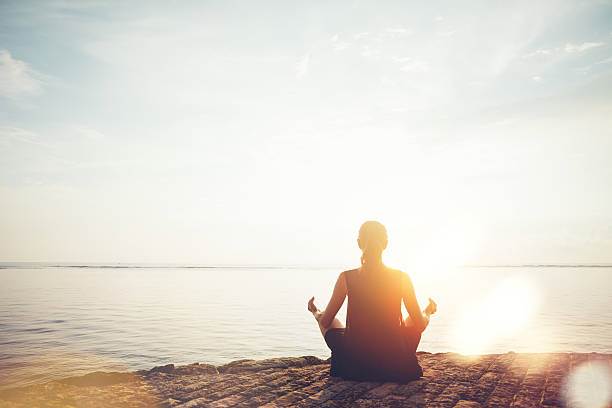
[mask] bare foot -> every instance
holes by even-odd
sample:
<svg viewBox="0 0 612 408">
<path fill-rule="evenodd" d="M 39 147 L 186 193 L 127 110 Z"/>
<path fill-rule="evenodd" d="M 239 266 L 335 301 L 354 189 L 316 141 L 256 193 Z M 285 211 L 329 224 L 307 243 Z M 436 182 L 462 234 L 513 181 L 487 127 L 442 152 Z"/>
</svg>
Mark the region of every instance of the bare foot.
<svg viewBox="0 0 612 408">
<path fill-rule="evenodd" d="M 314 297 L 312 297 L 308 302 L 308 310 L 313 314 L 319 311 L 319 309 L 315 306 L 314 301 Z"/>
</svg>

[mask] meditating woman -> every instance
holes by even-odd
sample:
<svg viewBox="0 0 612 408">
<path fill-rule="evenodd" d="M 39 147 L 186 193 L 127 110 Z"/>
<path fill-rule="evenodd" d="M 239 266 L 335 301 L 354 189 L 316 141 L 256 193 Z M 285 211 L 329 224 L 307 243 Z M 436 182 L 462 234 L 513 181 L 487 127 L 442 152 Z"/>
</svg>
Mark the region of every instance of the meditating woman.
<svg viewBox="0 0 612 408">
<path fill-rule="evenodd" d="M 382 260 L 382 254 L 387 245 L 387 233 L 385 227 L 377 221 L 367 221 L 361 226 L 357 242 L 362 252 L 360 268 L 342 272 L 337 279 L 332 296 L 325 310 L 321 311 L 314 305 L 314 297 L 309 300 L 308 309 L 315 317 L 325 341 L 332 352 L 331 365 L 331 375 L 353 380 L 390 381 L 403 382 L 422 377 L 422 371 L 416 356 L 416 349 L 420 341 L 421 335 L 429 323 L 430 316 L 436 312 L 436 303 L 429 298 L 429 304 L 421 313 L 411 280 L 406 273 L 387 267 Z M 335 317 L 347 296 L 348 300 L 346 320 L 346 327 Z M 401 309 L 402 301 L 410 315 L 403 320 Z"/>
</svg>

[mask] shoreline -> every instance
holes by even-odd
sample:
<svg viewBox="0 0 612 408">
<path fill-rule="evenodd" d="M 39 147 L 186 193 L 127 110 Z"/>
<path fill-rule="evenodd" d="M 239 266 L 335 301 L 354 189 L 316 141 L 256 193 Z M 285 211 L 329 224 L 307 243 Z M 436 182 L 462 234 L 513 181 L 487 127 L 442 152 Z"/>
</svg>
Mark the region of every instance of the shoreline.
<svg viewBox="0 0 612 408">
<path fill-rule="evenodd" d="M 466 356 L 453 353 L 437 353 L 417 352 L 418 357 L 424 371 L 423 378 L 406 384 L 347 381 L 329 376 L 329 362 L 313 356 L 276 358 L 261 360 L 238 360 L 218 366 L 201 363 L 179 366 L 171 364 L 132 372 L 99 372 L 57 380 L 42 384 L 0 390 L 0 407 L 54 406 L 70 406 L 183 407 L 233 407 L 278 406 L 377 407 L 411 406 L 464 407 L 505 406 L 524 407 L 555 407 L 563 404 L 563 390 L 569 374 L 584 363 L 597 362 L 612 370 L 612 354 L 596 353 L 513 353 Z"/>
</svg>

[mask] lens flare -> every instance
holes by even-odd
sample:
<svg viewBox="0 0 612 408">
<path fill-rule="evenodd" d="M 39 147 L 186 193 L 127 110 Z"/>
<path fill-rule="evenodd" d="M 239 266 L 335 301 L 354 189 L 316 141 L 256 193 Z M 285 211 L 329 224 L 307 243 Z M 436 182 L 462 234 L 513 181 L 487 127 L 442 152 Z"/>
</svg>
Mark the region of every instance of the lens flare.
<svg viewBox="0 0 612 408">
<path fill-rule="evenodd" d="M 454 335 L 455 341 L 461 353 L 466 354 L 478 354 L 486 351 L 487 347 L 496 342 L 515 333 L 528 322 L 537 306 L 537 292 L 529 280 L 518 278 L 508 278 L 502 282 L 489 293 L 483 296 L 483 301 L 472 303 L 455 323 Z"/>
<path fill-rule="evenodd" d="M 612 371 L 604 362 L 587 362 L 580 365 L 571 372 L 567 378 L 564 389 L 564 399 L 567 407 L 576 408 L 604 408 L 612 405 Z"/>
</svg>

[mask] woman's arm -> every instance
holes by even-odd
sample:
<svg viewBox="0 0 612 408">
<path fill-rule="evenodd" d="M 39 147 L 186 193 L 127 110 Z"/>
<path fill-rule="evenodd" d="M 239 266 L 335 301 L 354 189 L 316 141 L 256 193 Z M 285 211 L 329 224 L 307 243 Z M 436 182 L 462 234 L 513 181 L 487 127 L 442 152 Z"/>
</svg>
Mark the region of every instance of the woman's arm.
<svg viewBox="0 0 612 408">
<path fill-rule="evenodd" d="M 402 296 L 404 304 L 416 329 L 420 332 L 423 332 L 429 323 L 431 313 L 429 309 L 423 312 L 422 313 L 418 303 L 413 285 L 407 274 L 402 272 L 402 277 L 401 281 L 402 287 Z"/>
<path fill-rule="evenodd" d="M 323 327 L 327 328 L 331 324 L 342 305 L 343 304 L 347 294 L 346 280 L 343 272 L 339 275 L 334 288 L 332 296 L 327 306 L 324 310 L 315 313 L 315 318 L 320 322 Z"/>
</svg>

